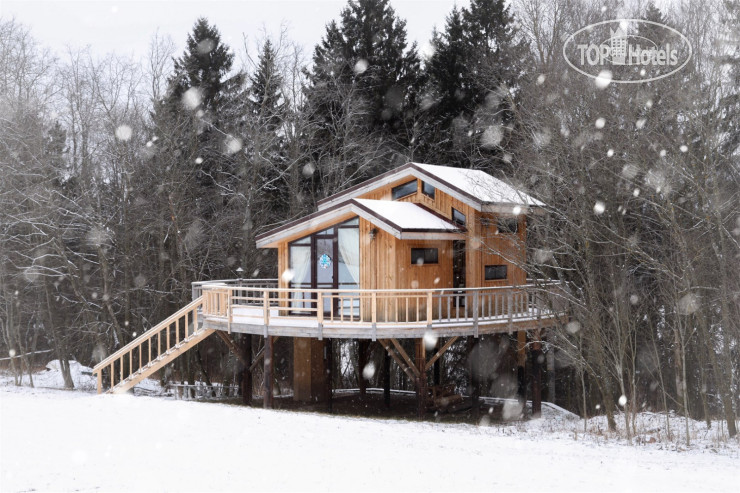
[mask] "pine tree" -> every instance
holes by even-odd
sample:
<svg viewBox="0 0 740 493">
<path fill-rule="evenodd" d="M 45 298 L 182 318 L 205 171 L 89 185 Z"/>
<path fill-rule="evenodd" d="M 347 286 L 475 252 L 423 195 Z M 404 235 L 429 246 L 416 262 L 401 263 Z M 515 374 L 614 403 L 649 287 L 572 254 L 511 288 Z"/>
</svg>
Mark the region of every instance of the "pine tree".
<svg viewBox="0 0 740 493">
<path fill-rule="evenodd" d="M 195 88 L 199 90 L 200 102 L 199 106 L 205 111 L 209 111 L 213 115 L 217 114 L 220 106 L 223 102 L 223 95 L 231 84 L 239 84 L 241 76 L 227 78 L 232 68 L 234 56 L 226 45 L 222 43 L 220 33 L 216 27 L 209 24 L 206 18 L 201 17 L 196 21 L 191 34 L 188 35 L 186 49 L 182 56 L 175 61 L 175 74 L 170 81 L 172 90 L 171 97 L 180 100 L 188 89 Z"/>
<path fill-rule="evenodd" d="M 422 111 L 424 112 L 422 137 L 424 144 L 422 152 L 424 160 L 457 166 L 483 166 L 500 159 L 502 142 L 509 133 L 504 131 L 512 122 L 511 108 L 519 79 L 527 72 L 527 45 L 520 40 L 514 24 L 514 18 L 503 0 L 473 0 L 469 8 L 454 8 L 446 20 L 445 30 L 441 33 L 435 33 L 432 42 L 434 53 L 425 67 L 428 81 Z"/>
<path fill-rule="evenodd" d="M 405 21 L 397 17 L 388 0 L 361 0 L 350 1 L 341 14 L 341 23 L 331 22 L 322 41 L 315 49 L 313 57 L 313 70 L 309 74 L 310 86 L 306 94 L 314 110 L 327 115 L 342 104 L 325 97 L 340 85 L 356 85 L 357 97 L 362 98 L 368 106 L 368 125 L 370 130 L 380 130 L 392 134 L 402 134 L 407 112 L 412 106 L 420 70 L 420 64 L 415 43 L 408 47 L 406 36 Z"/>
<path fill-rule="evenodd" d="M 281 114 L 285 106 L 282 90 L 283 78 L 277 63 L 277 52 L 268 38 L 263 45 L 259 58 L 256 73 L 250 77 L 251 86 L 249 90 L 251 102 L 251 115 L 265 122 L 271 131 L 275 131 L 282 119 Z"/>
</svg>

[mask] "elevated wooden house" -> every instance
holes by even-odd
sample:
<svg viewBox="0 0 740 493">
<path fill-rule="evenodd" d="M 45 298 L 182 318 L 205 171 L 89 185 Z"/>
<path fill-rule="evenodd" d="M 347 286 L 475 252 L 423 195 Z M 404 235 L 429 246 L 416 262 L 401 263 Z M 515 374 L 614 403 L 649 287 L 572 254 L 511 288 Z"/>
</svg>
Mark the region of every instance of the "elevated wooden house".
<svg viewBox="0 0 740 493">
<path fill-rule="evenodd" d="M 410 163 L 320 201 L 316 212 L 257 236 L 258 248 L 277 248 L 279 279 L 210 281 L 193 283 L 193 303 L 95 367 L 101 387 L 103 371 L 112 375 L 112 390 L 128 388 L 214 331 L 230 344 L 229 332 L 259 335 L 265 338 L 265 405 L 272 405 L 272 354 L 274 337 L 293 337 L 294 399 L 309 401 L 331 399 L 331 360 L 324 349 L 328 341 L 338 338 L 360 339 L 361 348 L 376 340 L 418 386 L 420 414 L 425 408 L 429 396 L 428 371 L 457 338 L 504 332 L 518 332 L 520 367 L 523 363 L 527 331 L 532 331 L 535 350 L 540 331 L 564 315 L 554 308 L 547 294 L 556 286 L 545 284 L 527 284 L 525 244 L 528 218 L 544 212 L 542 202 L 481 171 Z M 415 350 L 411 357 L 400 340 L 413 338 Z M 428 348 L 423 340 L 439 342 Z"/>
</svg>

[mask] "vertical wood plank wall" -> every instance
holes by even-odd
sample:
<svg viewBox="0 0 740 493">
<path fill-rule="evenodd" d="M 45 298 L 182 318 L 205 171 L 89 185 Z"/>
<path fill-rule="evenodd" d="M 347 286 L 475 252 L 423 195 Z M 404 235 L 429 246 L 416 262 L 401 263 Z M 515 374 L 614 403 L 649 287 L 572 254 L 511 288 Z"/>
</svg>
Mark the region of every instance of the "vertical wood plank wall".
<svg viewBox="0 0 740 493">
<path fill-rule="evenodd" d="M 360 289 L 408 289 L 414 287 L 422 289 L 452 287 L 452 240 L 432 241 L 400 240 L 360 217 Z M 518 234 L 502 234 L 497 231 L 497 214 L 489 213 L 482 214 L 470 206 L 437 189 L 433 200 L 422 193 L 422 180 L 417 179 L 417 192 L 398 200 L 420 203 L 451 220 L 453 207 L 466 216 L 467 237 L 466 244 L 466 287 L 485 287 L 526 284 L 526 272 L 520 267 L 526 259 L 526 216 L 519 216 Z M 348 219 L 344 216 L 323 224 L 281 243 L 278 248 L 278 262 L 279 286 L 286 289 L 289 284 L 279 276 L 289 265 L 288 242 Z M 417 247 L 439 248 L 439 265 L 412 266 L 410 260 L 410 250 Z M 408 177 L 362 195 L 361 198 L 379 200 L 391 200 L 391 189 L 409 181 Z M 484 281 L 484 269 L 486 265 L 507 265 L 509 274 L 506 280 Z M 376 232 L 372 240 L 370 233 L 374 228 Z"/>
</svg>

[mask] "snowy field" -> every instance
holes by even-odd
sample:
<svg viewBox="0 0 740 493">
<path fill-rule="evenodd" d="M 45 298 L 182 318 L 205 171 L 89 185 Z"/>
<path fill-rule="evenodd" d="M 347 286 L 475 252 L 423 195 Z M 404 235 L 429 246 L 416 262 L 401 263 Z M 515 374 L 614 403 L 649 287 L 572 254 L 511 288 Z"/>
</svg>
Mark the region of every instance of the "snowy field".
<svg viewBox="0 0 740 493">
<path fill-rule="evenodd" d="M 0 381 L 0 491 L 388 491 L 740 491 L 740 448 L 737 441 L 718 441 L 712 431 L 694 430 L 696 442 L 689 450 L 673 442 L 628 446 L 624 441 L 597 433 L 582 434 L 583 421 L 548 418 L 510 425 L 476 426 L 364 419 L 282 411 L 272 411 L 221 404 L 126 395 L 96 395 L 90 392 L 16 387 L 6 377 Z M 604 423 L 595 418 L 588 426 L 596 431 Z"/>
</svg>

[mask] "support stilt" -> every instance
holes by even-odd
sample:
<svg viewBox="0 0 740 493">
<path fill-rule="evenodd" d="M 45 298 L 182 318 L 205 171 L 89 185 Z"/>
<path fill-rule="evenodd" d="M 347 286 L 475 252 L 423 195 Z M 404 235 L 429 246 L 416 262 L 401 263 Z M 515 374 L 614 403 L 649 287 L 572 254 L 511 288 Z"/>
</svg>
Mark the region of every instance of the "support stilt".
<svg viewBox="0 0 740 493">
<path fill-rule="evenodd" d="M 527 336 L 525 331 L 517 331 L 517 396 L 523 410 L 526 401 L 526 340 Z"/>
<path fill-rule="evenodd" d="M 390 408 L 391 400 L 391 394 L 390 390 L 391 384 L 391 375 L 390 371 L 391 365 L 390 366 L 391 358 L 387 351 L 383 350 L 383 378 L 384 400 L 384 404 L 386 408 Z"/>
<path fill-rule="evenodd" d="M 358 370 L 357 374 L 359 391 L 361 396 L 365 396 L 366 392 L 367 385 L 367 381 L 364 376 L 364 371 L 366 364 L 367 366 L 368 354 L 369 340 L 363 339 L 358 339 Z"/>
<path fill-rule="evenodd" d="M 441 384 L 441 358 L 437 358 L 433 366 L 433 385 L 437 386 Z M 435 347 L 435 354 L 441 348 L 444 342 L 443 338 L 439 338 Z"/>
<path fill-rule="evenodd" d="M 326 376 L 327 394 L 327 411 L 332 414 L 333 410 L 333 348 L 332 339 L 327 338 L 325 341 Z"/>
<path fill-rule="evenodd" d="M 480 410 L 480 387 L 479 376 L 481 369 L 480 367 L 481 363 L 479 356 L 479 351 L 475 351 L 475 346 L 478 340 L 472 337 L 467 337 L 469 369 L 469 381 L 471 404 L 471 410 L 473 418 L 477 420 L 479 418 Z"/>
<path fill-rule="evenodd" d="M 265 339 L 264 366 L 264 388 L 263 407 L 266 409 L 273 409 L 273 379 L 274 355 L 273 340 L 272 336 L 266 336 Z"/>
<path fill-rule="evenodd" d="M 241 352 L 243 361 L 243 365 L 241 382 L 242 402 L 245 404 L 251 404 L 252 399 L 253 381 L 251 369 L 252 361 L 252 336 L 248 334 L 242 334 Z"/>
<path fill-rule="evenodd" d="M 536 418 L 541 416 L 541 408 L 542 370 L 542 366 L 544 359 L 540 337 L 539 330 L 535 331 L 531 354 L 532 360 L 533 383 L 532 388 L 532 416 Z"/>
<path fill-rule="evenodd" d="M 419 419 L 422 420 L 426 414 L 427 386 L 428 386 L 426 368 L 426 349 L 423 339 L 415 339 L 416 357 L 416 365 L 419 370 L 419 375 L 417 379 L 417 393 L 418 407 L 417 414 Z"/>
</svg>

